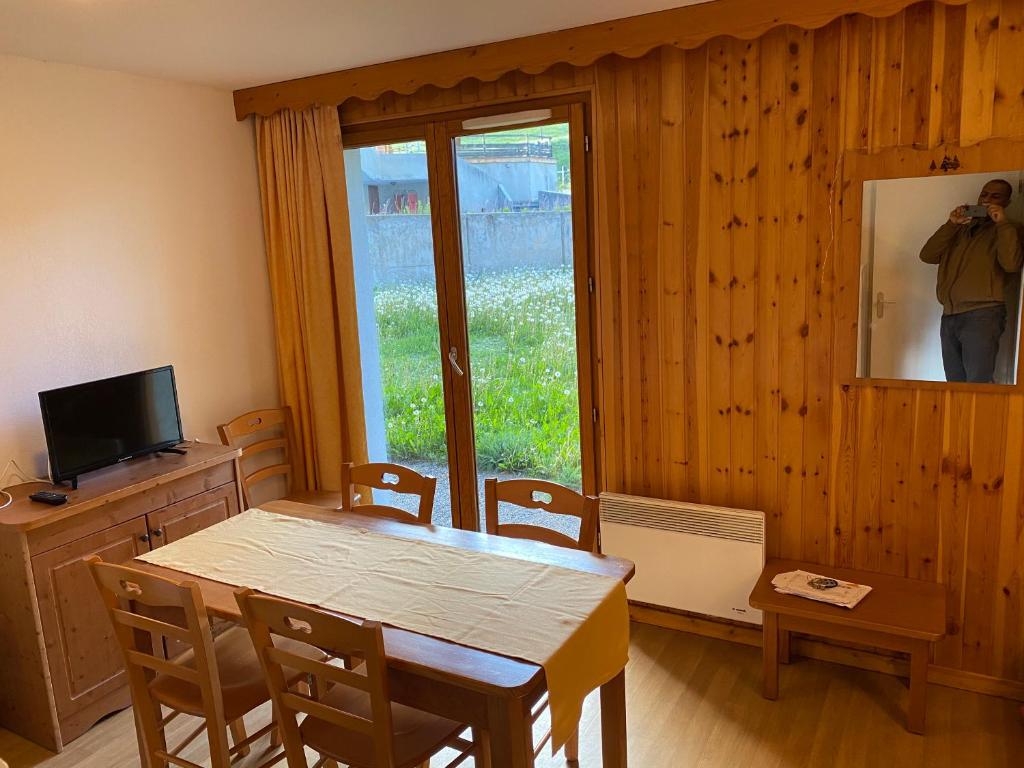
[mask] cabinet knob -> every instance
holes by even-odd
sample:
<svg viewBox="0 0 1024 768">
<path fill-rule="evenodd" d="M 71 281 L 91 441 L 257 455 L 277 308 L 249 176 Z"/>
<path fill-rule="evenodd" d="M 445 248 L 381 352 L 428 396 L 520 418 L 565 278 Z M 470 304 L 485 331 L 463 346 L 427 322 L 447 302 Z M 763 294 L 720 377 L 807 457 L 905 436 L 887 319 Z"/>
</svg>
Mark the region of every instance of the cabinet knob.
<svg viewBox="0 0 1024 768">
<path fill-rule="evenodd" d="M 146 542 L 150 541 L 150 537 L 149 534 L 143 534 L 139 536 L 140 541 Z"/>
<path fill-rule="evenodd" d="M 163 533 L 162 529 L 158 528 L 152 532 L 152 535 L 158 537 L 162 537 Z"/>
</svg>

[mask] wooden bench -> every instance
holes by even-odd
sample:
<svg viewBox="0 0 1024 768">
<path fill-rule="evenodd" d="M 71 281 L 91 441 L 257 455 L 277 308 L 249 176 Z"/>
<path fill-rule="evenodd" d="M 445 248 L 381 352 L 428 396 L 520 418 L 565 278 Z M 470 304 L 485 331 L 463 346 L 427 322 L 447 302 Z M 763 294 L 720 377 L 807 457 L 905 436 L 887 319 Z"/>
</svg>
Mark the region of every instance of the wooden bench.
<svg viewBox="0 0 1024 768">
<path fill-rule="evenodd" d="M 826 566 L 789 560 L 769 559 L 749 599 L 750 606 L 763 611 L 763 695 L 772 701 L 778 697 L 779 661 L 789 663 L 790 632 L 797 632 L 909 653 L 910 657 L 910 692 L 907 719 L 907 730 L 916 733 L 924 733 L 928 665 L 932 643 L 945 635 L 946 595 L 943 585 L 882 574 Z M 849 609 L 774 591 L 771 581 L 778 573 L 801 570 L 871 586 L 872 590 L 855 608 Z"/>
</svg>

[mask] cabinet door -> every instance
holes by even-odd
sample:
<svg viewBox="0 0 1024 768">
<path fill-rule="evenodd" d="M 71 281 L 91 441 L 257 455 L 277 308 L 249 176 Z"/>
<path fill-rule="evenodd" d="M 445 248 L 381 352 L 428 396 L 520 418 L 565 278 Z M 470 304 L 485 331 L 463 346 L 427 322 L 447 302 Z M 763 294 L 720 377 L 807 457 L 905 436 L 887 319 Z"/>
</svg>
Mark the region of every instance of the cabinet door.
<svg viewBox="0 0 1024 768">
<path fill-rule="evenodd" d="M 91 575 L 82 558 L 94 554 L 109 562 L 121 563 L 149 550 L 147 528 L 144 518 L 138 518 L 91 535 L 32 558 L 32 566 L 56 709 L 62 722 L 127 684 L 124 674 L 121 653 L 103 604 Z"/>
<path fill-rule="evenodd" d="M 151 545 L 155 548 L 177 540 L 222 521 L 238 512 L 237 490 L 235 484 L 227 484 L 150 513 L 147 517 L 151 538 Z"/>
</svg>

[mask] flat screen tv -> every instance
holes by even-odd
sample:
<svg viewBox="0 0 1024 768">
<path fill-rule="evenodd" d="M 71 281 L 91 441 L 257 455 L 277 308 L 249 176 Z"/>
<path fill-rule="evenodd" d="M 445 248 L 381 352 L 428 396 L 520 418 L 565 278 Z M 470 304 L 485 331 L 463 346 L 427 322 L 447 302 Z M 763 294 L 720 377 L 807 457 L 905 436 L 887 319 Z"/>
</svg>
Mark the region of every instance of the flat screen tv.
<svg viewBox="0 0 1024 768">
<path fill-rule="evenodd" d="M 53 482 L 72 480 L 76 487 L 79 475 L 135 457 L 173 446 L 183 440 L 173 368 L 167 366 L 41 392 L 39 397 Z"/>
</svg>

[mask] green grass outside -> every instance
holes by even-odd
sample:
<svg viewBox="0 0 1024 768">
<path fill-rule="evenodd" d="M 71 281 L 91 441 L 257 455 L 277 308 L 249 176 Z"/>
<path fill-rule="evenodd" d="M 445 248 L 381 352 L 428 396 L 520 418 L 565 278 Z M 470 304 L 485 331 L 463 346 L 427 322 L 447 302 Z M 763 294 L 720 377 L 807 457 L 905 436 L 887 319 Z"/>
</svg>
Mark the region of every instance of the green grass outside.
<svg viewBox="0 0 1024 768">
<path fill-rule="evenodd" d="M 573 276 L 570 268 L 543 270 L 521 270 L 467 277 L 466 287 L 478 468 L 485 472 L 507 472 L 549 479 L 579 488 L 581 473 Z M 418 460 L 445 463 L 447 459 L 435 290 L 432 284 L 418 283 L 378 287 L 375 296 L 389 458 L 396 461 Z"/>
</svg>

